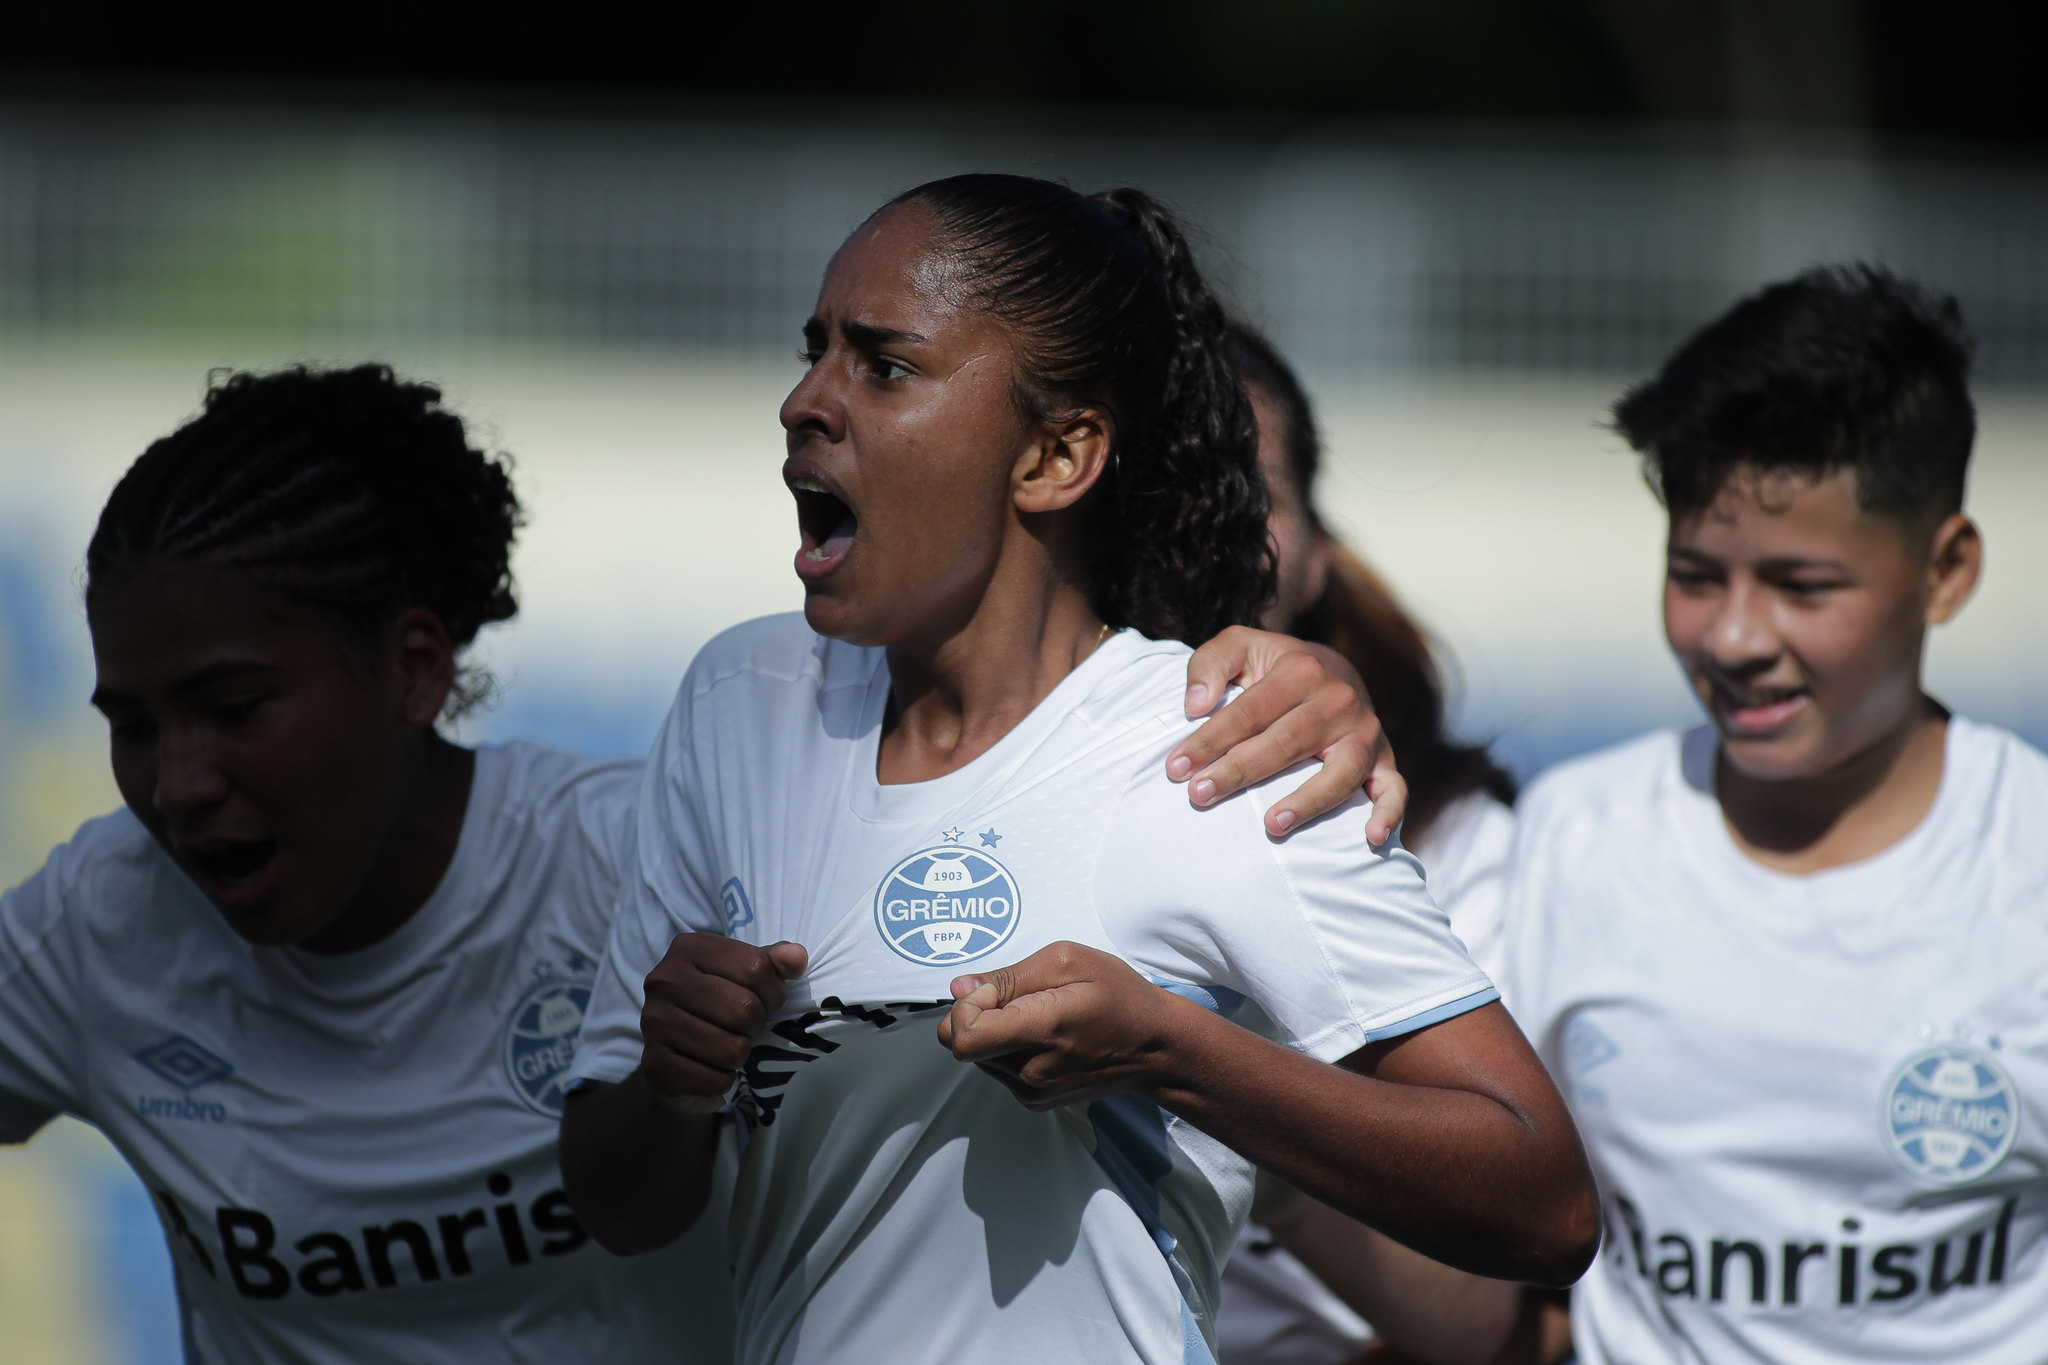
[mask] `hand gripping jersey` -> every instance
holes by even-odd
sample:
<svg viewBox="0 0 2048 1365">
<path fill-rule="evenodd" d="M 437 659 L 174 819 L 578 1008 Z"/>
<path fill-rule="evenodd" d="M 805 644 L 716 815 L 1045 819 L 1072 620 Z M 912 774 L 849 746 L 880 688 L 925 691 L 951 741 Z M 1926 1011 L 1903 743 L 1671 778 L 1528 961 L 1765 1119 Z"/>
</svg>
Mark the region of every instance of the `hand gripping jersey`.
<svg viewBox="0 0 2048 1365">
<path fill-rule="evenodd" d="M 1505 999 L 1565 1090 L 1601 1185 L 1607 1230 L 1601 1256 L 1573 1296 L 1578 1352 L 1587 1364 L 1766 1360 L 1794 1365 L 1908 1361 L 1961 1365 L 2039 1365 L 2048 1352 L 2048 821 L 2048 758 L 2007 734 L 1960 719 L 1950 722 L 1942 787 L 1929 814 L 1909 837 L 1867 862 L 1800 878 L 1767 871 L 1737 851 L 1712 795 L 1716 740 L 1711 730 L 1657 734 L 1564 766 L 1543 779 L 1522 802 L 1501 972 Z"/>
<path fill-rule="evenodd" d="M 1256 1222 L 1247 1224 L 1225 1268 L 1217 1327 L 1219 1365 L 1337 1365 L 1354 1357 L 1373 1336 L 1373 1328 Z M 1473 792 L 1448 805 L 1412 848 L 1426 872 L 1428 890 L 1476 961 L 1493 974 L 1500 933 L 1500 914 L 1514 830 L 1514 812 L 1485 792 Z"/>
<path fill-rule="evenodd" d="M 598 764 L 526 744 L 480 750 L 458 850 L 434 895 L 397 933 L 362 951 L 333 956 L 255 947 L 238 938 L 127 811 L 92 822 L 0 904 L 0 1141 L 22 1141 L 60 1110 L 100 1126 L 149 1187 L 172 1250 L 189 1362 L 358 1364 L 362 1362 L 727 1362 L 730 1358 L 729 1280 L 715 1223 L 664 1254 L 623 1262 L 586 1239 L 561 1192 L 555 1147 L 562 1089 L 614 906 L 640 765 Z"/>
<path fill-rule="evenodd" d="M 817 638 L 794 616 L 728 631 L 698 655 L 656 749 L 642 797 L 639 860 L 598 984 L 575 1075 L 615 1083 L 639 1065 L 642 981 L 679 932 L 805 944 L 811 964 L 752 1052 L 736 1100 L 752 1126 L 729 1219 L 741 1362 L 1208 1361 L 1217 1275 L 1249 1203 L 1249 1165 L 1216 1142 L 1134 1095 L 1035 1115 L 975 1066 L 958 1063 L 935 1040 L 953 976 L 1012 963 L 1054 941 L 1073 940 L 1115 953 L 1146 976 L 1325 1061 L 1496 998 L 1431 903 L 1409 854 L 1366 847 L 1358 802 L 1276 844 L 1263 834 L 1261 792 L 1199 814 L 1164 774 L 1164 755 L 1189 728 L 1181 713 L 1187 649 L 1125 633 L 1110 638 L 998 744 L 962 769 L 927 783 L 879 786 L 876 763 L 890 683 L 883 654 Z"/>
</svg>

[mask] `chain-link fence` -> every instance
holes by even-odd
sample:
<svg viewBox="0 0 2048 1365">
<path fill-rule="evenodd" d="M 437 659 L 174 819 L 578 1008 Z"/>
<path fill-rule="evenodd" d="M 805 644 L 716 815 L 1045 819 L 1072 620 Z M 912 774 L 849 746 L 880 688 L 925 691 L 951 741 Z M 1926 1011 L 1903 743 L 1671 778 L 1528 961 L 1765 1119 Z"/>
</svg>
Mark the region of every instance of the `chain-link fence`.
<svg viewBox="0 0 2048 1365">
<path fill-rule="evenodd" d="M 827 256 L 851 226 L 888 195 L 928 177 L 975 167 L 1055 175 L 1085 188 L 1126 181 L 1162 192 L 1206 228 L 1216 272 L 1310 369 L 1330 375 L 1405 368 L 1629 371 L 1650 364 L 1684 331 L 1759 282 L 1816 260 L 1876 257 L 1958 293 L 1982 342 L 1983 373 L 2007 381 L 2048 381 L 2048 171 L 1934 155 L 1879 157 L 1848 147 L 1756 150 L 1532 141 L 1295 139 L 951 126 L 943 114 L 879 116 L 832 126 L 173 110 L 0 107 L 0 328 L 224 330 L 304 338 L 792 345 Z"/>
</svg>

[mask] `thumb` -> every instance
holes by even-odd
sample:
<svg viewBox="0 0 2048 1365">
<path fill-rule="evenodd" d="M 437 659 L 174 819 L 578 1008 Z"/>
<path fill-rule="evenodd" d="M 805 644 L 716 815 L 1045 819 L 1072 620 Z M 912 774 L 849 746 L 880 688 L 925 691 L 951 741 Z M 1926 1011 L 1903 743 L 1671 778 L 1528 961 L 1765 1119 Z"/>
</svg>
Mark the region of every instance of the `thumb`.
<svg viewBox="0 0 2048 1365">
<path fill-rule="evenodd" d="M 1231 681 L 1247 671 L 1252 633 L 1233 626 L 1205 643 L 1190 656 L 1187 669 L 1188 688 L 1184 705 L 1185 713 L 1191 718 L 1209 714 L 1222 700 Z"/>
<path fill-rule="evenodd" d="M 768 946 L 765 950 L 771 962 L 784 980 L 791 980 L 801 975 L 808 965 L 808 952 L 802 945 L 784 940 Z"/>
</svg>

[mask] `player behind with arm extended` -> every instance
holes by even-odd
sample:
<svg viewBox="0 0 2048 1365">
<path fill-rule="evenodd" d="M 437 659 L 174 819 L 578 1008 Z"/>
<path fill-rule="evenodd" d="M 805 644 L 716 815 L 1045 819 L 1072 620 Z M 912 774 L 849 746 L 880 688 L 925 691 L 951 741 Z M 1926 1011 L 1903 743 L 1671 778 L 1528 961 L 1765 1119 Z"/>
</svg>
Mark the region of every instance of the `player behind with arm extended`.
<svg viewBox="0 0 2048 1365">
<path fill-rule="evenodd" d="M 1927 630 L 1956 616 L 1977 583 L 1984 549 L 1963 497 L 1975 425 L 1957 305 L 1873 267 L 1814 270 L 1761 291 L 1700 331 L 1614 410 L 1670 517 L 1663 607 L 1667 637 L 1712 723 L 1653 735 L 1558 767 L 1523 799 L 1503 958 L 1506 999 L 1567 1089 L 1601 1181 L 1608 1236 L 1597 1266 L 1573 1295 L 1574 1338 L 1586 1364 L 1769 1360 L 1794 1365 L 1880 1361 L 2037 1365 L 2048 1352 L 2048 1038 L 2048 757 L 2005 732 L 1951 714 L 1922 689 Z"/>
<path fill-rule="evenodd" d="M 59 1111 L 99 1125 L 149 1187 L 169 1239 L 189 1358 L 212 1362 L 557 1360 L 595 1354 L 617 1362 L 729 1362 L 731 1313 L 720 1204 L 691 1236 L 661 1256 L 623 1263 L 590 1246 L 561 1193 L 555 1145 L 563 1084 L 628 859 L 641 768 L 519 743 L 465 750 L 438 731 L 482 691 L 457 661 L 481 628 L 515 613 L 508 557 L 521 512 L 502 464 L 476 451 L 435 390 L 370 367 L 234 376 L 208 393 L 203 413 L 146 451 L 112 493 L 87 556 L 88 611 L 115 774 L 128 809 L 92 822 L 0 903 L 0 1142 L 23 1142 Z M 1304 752 L 1327 752 L 1348 782 L 1363 776 L 1377 729 L 1342 684 L 1281 640 L 1238 632 L 1207 650 L 1198 679 L 1273 669 L 1186 746 L 1220 791 Z M 1268 720 L 1276 732 L 1228 745 Z"/>
<path fill-rule="evenodd" d="M 1271 581 L 1253 415 L 1226 353 L 1223 321 L 1169 215 L 1135 190 L 1086 197 L 1041 180 L 976 174 L 916 188 L 873 215 L 834 257 L 806 332 L 810 369 L 783 405 L 808 619 L 772 618 L 729 631 L 693 663 L 649 769 L 629 905 L 621 909 L 578 1063 L 563 1126 L 564 1175 L 579 1215 L 607 1247 L 640 1252 L 679 1236 L 703 1201 L 713 1111 L 731 1090 L 752 1129 L 730 1212 L 742 1361 L 1209 1360 L 1217 1277 L 1248 1206 L 1253 1162 L 1436 1257 L 1485 1273 L 1568 1283 L 1594 1250 L 1594 1194 L 1558 1096 L 1398 846 L 1370 846 L 1348 814 L 1268 837 L 1265 787 L 1197 815 L 1163 777 L 1162 759 L 1180 736 L 1185 638 L 1257 617 Z"/>
<path fill-rule="evenodd" d="M 1400 836 L 1424 866 L 1429 893 L 1481 966 L 1493 973 L 1505 876 L 1513 835 L 1514 781 L 1480 745 L 1459 744 L 1446 727 L 1444 691 L 1429 637 L 1371 568 L 1327 529 L 1314 503 L 1322 449 L 1314 410 L 1299 376 L 1268 340 L 1241 322 L 1231 323 L 1230 358 L 1251 399 L 1259 430 L 1259 462 L 1269 492 L 1277 590 L 1263 617 L 1267 627 L 1333 646 L 1360 671 L 1402 765 L 1411 798 Z M 1491 1361 L 1508 1341 L 1522 1303 L 1518 1287 L 1450 1270 L 1263 1174 L 1252 1217 L 1225 1270 L 1217 1328 L 1220 1365 L 1335 1365 L 1354 1358 L 1370 1339 L 1434 1365 Z"/>
</svg>

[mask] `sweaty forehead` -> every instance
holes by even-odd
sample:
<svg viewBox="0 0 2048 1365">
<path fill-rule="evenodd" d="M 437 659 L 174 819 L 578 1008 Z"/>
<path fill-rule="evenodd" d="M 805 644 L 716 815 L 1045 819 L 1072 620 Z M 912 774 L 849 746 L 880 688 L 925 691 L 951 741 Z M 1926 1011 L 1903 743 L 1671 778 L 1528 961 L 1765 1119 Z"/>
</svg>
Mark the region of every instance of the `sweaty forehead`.
<svg viewBox="0 0 2048 1365">
<path fill-rule="evenodd" d="M 826 272 L 818 302 L 818 317 L 835 321 L 853 320 L 897 330 L 923 331 L 908 319 L 915 317 L 930 321 L 959 311 L 959 263 L 955 255 L 940 248 L 930 213 L 919 205 L 907 204 L 884 210 L 855 231 L 836 253 Z"/>
</svg>

